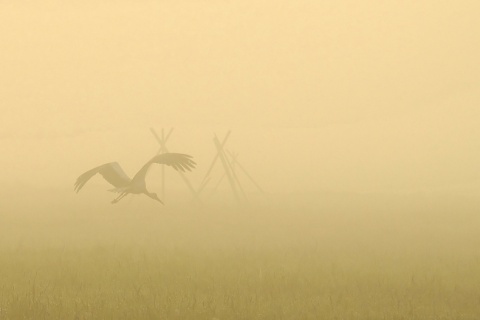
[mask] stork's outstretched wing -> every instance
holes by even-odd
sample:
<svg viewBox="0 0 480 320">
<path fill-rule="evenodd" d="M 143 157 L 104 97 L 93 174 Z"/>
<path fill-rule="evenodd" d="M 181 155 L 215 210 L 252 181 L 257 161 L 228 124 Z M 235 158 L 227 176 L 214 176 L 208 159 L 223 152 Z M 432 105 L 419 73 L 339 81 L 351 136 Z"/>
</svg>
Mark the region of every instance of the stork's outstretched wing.
<svg viewBox="0 0 480 320">
<path fill-rule="evenodd" d="M 144 180 L 147 172 L 150 166 L 154 163 L 160 164 L 164 164 L 172 167 L 176 170 L 181 172 L 190 171 L 195 167 L 196 163 L 192 160 L 192 156 L 184 154 L 176 153 L 163 153 L 155 156 L 142 167 L 136 174 L 133 179 L 138 181 L 139 179 Z"/>
<path fill-rule="evenodd" d="M 86 172 L 79 176 L 74 185 L 75 192 L 79 192 L 89 179 L 98 173 L 102 175 L 104 179 L 117 188 L 125 186 L 130 183 L 131 180 L 126 174 L 121 167 L 117 162 L 111 162 L 97 167 L 90 170 Z"/>
</svg>

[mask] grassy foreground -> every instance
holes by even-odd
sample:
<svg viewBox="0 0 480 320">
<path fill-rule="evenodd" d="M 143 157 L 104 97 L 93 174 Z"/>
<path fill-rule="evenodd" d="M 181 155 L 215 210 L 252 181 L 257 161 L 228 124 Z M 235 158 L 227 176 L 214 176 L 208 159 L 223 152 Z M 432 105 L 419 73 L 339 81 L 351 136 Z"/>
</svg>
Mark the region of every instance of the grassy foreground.
<svg viewBox="0 0 480 320">
<path fill-rule="evenodd" d="M 166 208 L 160 213 L 156 207 L 139 199 L 118 207 L 89 204 L 73 210 L 68 202 L 55 206 L 45 203 L 35 209 L 26 204 L 11 206 L 8 214 L 2 214 L 0 220 L 0 319 L 366 319 L 480 319 L 480 220 L 471 204 L 441 203 L 422 201 L 401 206 L 391 201 L 375 202 L 353 199 L 347 204 L 340 200 L 321 204 L 307 203 L 277 207 L 253 207 L 244 209 L 210 208 Z"/>
</svg>

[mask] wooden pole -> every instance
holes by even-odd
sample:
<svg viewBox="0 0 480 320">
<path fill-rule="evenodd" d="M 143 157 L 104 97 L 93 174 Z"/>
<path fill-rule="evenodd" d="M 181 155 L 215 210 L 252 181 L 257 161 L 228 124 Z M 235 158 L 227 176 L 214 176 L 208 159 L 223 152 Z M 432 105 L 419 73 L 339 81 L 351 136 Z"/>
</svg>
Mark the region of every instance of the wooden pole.
<svg viewBox="0 0 480 320">
<path fill-rule="evenodd" d="M 219 157 L 219 153 L 217 149 L 217 153 L 208 170 L 197 192 L 196 193 L 196 197 L 199 197 L 201 193 L 204 189 L 207 184 L 210 180 L 210 178 L 209 176 Z M 226 135 L 221 144 L 222 148 L 224 147 L 228 139 L 231 132 L 232 131 L 228 131 Z"/>
<path fill-rule="evenodd" d="M 165 153 L 164 146 L 166 146 L 166 141 L 167 143 L 168 139 L 173 131 L 172 127 L 169 132 L 165 138 L 165 132 L 164 128 L 162 128 L 161 139 L 158 135 L 153 128 L 150 128 L 151 131 L 158 143 L 159 143 L 160 147 L 157 153 L 158 154 Z M 165 166 L 166 165 L 162 164 L 162 186 L 161 190 L 162 194 L 162 199 L 165 200 L 166 189 L 165 182 L 166 181 Z"/>
<path fill-rule="evenodd" d="M 196 201 L 201 204 L 201 200 L 197 197 L 196 196 L 196 192 L 195 190 L 188 179 L 182 171 L 180 171 L 176 170 L 188 188 L 191 192 L 194 198 L 194 201 Z M 165 144 L 168 139 L 173 131 L 173 127 L 171 129 L 165 138 L 165 140 L 160 139 L 152 127 L 150 130 L 151 130 L 158 142 L 161 146 L 161 150 L 165 153 L 169 152 Z"/>
<path fill-rule="evenodd" d="M 217 153 L 208 170 L 203 180 L 206 180 L 210 174 L 218 159 L 220 155 L 221 151 L 218 151 L 217 149 Z M 231 131 L 228 131 L 226 135 L 221 144 L 221 148 L 223 149 L 231 133 Z M 203 182 L 202 183 L 203 185 Z"/>
<path fill-rule="evenodd" d="M 162 199 L 165 200 L 165 190 L 166 192 L 165 185 L 165 178 L 166 180 L 165 173 L 165 166 L 163 163 L 162 166 Z M 163 141 L 163 144 L 165 144 L 165 131 L 163 127 L 162 128 L 162 136 L 161 140 Z"/>
<path fill-rule="evenodd" d="M 236 164 L 242 171 L 250 180 L 259 190 L 261 193 L 265 194 L 264 190 L 263 190 L 253 178 L 239 162 L 237 159 L 235 162 Z M 229 151 L 229 155 L 232 156 L 232 155 Z"/>
<path fill-rule="evenodd" d="M 163 147 L 166 143 L 171 135 L 173 131 L 173 128 L 171 128 L 169 132 L 163 140 L 161 139 L 153 128 L 150 128 L 150 130 L 159 144 L 160 146 L 158 153 L 164 153 L 166 152 Z"/>
<path fill-rule="evenodd" d="M 212 190 L 209 196 L 210 199 L 215 193 L 221 183 L 225 177 L 226 175 L 225 171 L 222 176 Z"/>
<path fill-rule="evenodd" d="M 227 160 L 223 151 L 221 144 L 216 135 L 215 136 L 213 140 L 216 147 L 217 148 L 219 157 L 223 165 L 225 172 L 230 184 L 235 198 L 238 204 L 241 204 L 241 199 L 240 199 L 236 185 Z"/>
<path fill-rule="evenodd" d="M 233 177 L 245 201 L 249 201 L 248 200 L 247 196 L 239 180 L 237 174 L 236 176 L 235 167 L 236 159 L 238 155 L 234 154 L 230 154 L 231 159 L 229 162 L 228 157 L 226 157 L 227 161 L 232 173 L 232 177 Z"/>
</svg>

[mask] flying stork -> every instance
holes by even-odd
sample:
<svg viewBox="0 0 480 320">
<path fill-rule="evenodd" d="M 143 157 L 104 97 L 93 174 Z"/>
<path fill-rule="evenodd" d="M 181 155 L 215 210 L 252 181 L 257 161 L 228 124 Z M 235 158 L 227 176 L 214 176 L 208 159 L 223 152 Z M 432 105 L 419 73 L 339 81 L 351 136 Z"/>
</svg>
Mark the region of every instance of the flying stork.
<svg viewBox="0 0 480 320">
<path fill-rule="evenodd" d="M 153 199 L 163 203 L 158 197 L 156 193 L 152 193 L 147 190 L 145 180 L 147 172 L 151 165 L 155 163 L 160 164 L 164 164 L 173 167 L 175 170 L 184 172 L 189 171 L 195 167 L 196 163 L 192 160 L 192 156 L 178 153 L 164 153 L 155 156 L 144 165 L 135 175 L 131 180 L 117 162 L 107 163 L 94 168 L 86 172 L 79 176 L 74 185 L 74 190 L 78 193 L 87 182 L 91 178 L 98 173 L 108 182 L 115 187 L 115 188 L 108 191 L 119 192 L 119 196 L 112 201 L 112 204 L 116 203 L 128 194 L 144 194 Z"/>
</svg>

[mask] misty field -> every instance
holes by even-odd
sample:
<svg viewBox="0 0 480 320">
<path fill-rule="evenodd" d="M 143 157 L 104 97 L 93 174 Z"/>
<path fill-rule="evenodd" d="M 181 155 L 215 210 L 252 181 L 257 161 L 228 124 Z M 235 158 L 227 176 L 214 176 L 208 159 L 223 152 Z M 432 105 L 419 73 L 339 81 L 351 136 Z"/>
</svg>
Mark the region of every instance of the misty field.
<svg viewBox="0 0 480 320">
<path fill-rule="evenodd" d="M 0 319 L 309 319 L 480 319 L 480 220 L 478 199 L 419 196 L 341 195 L 298 196 L 286 195 L 271 202 L 239 208 L 227 206 L 207 206 L 200 208 L 177 202 L 163 207 L 141 197 L 112 206 L 108 197 L 76 198 L 66 192 L 57 198 L 47 191 L 26 199 L 21 195 L 10 194 L 0 204 Z"/>
</svg>

